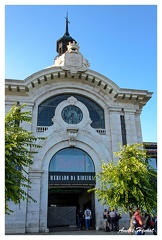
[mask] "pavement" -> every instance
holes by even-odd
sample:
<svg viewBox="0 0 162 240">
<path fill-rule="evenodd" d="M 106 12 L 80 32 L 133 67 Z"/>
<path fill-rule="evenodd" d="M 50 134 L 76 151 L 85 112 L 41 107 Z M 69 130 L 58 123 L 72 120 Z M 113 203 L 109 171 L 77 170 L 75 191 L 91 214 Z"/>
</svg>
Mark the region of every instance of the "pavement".
<svg viewBox="0 0 162 240">
<path fill-rule="evenodd" d="M 76 229 L 64 228 L 56 228 L 54 229 L 50 229 L 50 231 L 48 232 L 32 233 L 15 234 L 6 234 L 9 235 L 116 235 L 120 236 L 125 235 L 131 235 L 129 234 L 128 234 L 127 230 L 123 230 L 118 232 L 109 231 L 111 232 L 106 232 L 102 230 L 93 230 L 91 229 L 87 231 L 88 230 L 80 230 L 80 231 Z M 152 231 L 145 230 L 145 235 L 153 235 Z"/>
</svg>

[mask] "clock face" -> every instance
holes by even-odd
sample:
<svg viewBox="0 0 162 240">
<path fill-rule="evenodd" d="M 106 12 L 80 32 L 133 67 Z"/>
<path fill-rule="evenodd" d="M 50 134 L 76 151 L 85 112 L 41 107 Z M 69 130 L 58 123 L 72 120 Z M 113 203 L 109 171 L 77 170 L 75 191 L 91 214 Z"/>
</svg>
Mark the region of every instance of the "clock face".
<svg viewBox="0 0 162 240">
<path fill-rule="evenodd" d="M 83 118 L 83 114 L 80 108 L 76 106 L 72 105 L 69 105 L 65 107 L 62 111 L 61 115 L 64 121 L 69 124 L 75 124 L 79 123 L 82 119 Z"/>
</svg>

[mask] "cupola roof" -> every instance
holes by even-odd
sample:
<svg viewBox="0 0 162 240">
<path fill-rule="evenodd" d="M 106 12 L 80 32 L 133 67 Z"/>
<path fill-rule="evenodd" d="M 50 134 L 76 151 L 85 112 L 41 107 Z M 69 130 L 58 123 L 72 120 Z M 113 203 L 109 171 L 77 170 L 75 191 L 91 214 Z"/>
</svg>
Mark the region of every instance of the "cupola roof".
<svg viewBox="0 0 162 240">
<path fill-rule="evenodd" d="M 72 38 L 69 33 L 68 24 L 70 23 L 68 19 L 68 12 L 67 15 L 65 19 L 66 19 L 66 26 L 64 36 L 57 40 L 56 45 L 56 50 L 59 56 L 60 56 L 67 51 L 67 46 L 69 43 L 69 42 L 73 43 L 74 40 L 76 43 L 75 39 Z"/>
</svg>

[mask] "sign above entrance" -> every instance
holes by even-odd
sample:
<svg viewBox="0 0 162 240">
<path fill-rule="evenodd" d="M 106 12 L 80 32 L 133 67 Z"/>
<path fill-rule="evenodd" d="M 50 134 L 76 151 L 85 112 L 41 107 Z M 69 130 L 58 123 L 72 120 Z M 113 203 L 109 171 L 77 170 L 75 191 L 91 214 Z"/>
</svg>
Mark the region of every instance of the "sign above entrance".
<svg viewBox="0 0 162 240">
<path fill-rule="evenodd" d="M 95 184 L 96 182 L 95 177 L 95 173 L 93 172 L 76 172 L 78 173 L 72 172 L 49 172 L 49 184 Z"/>
</svg>

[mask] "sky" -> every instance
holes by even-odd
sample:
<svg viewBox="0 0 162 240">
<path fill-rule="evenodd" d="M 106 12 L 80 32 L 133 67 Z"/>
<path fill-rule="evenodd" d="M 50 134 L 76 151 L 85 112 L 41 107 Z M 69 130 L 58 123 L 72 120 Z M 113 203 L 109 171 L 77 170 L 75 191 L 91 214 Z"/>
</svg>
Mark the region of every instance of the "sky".
<svg viewBox="0 0 162 240">
<path fill-rule="evenodd" d="M 69 23 L 69 34 L 80 44 L 80 51 L 83 55 L 90 63 L 90 68 L 109 78 L 121 88 L 137 89 L 146 90 L 153 93 L 152 97 L 143 108 L 141 115 L 141 123 L 143 139 L 144 142 L 157 142 L 157 5 L 97 5 L 64 5 L 5 5 L 5 79 L 16 79 L 23 80 L 30 75 L 47 67 L 52 65 L 57 54 L 56 49 L 56 41 L 64 35 L 65 31 L 65 18 L 68 10 Z"/>
</svg>

